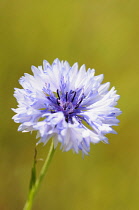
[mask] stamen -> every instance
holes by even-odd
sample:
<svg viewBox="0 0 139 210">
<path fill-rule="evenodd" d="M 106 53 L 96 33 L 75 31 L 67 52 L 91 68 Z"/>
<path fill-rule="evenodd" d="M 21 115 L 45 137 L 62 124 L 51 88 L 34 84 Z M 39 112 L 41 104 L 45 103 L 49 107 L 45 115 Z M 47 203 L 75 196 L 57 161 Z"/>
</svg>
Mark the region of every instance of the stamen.
<svg viewBox="0 0 139 210">
<path fill-rule="evenodd" d="M 51 113 L 55 113 L 55 111 L 53 110 L 51 110 Z"/>
<path fill-rule="evenodd" d="M 66 115 L 65 120 L 68 124 L 68 116 L 67 117 Z"/>
<path fill-rule="evenodd" d="M 75 113 L 72 111 L 70 112 L 68 113 L 70 114 Z"/>
<path fill-rule="evenodd" d="M 48 96 L 47 95 L 47 99 L 51 101 L 52 101 L 50 97 Z"/>
<path fill-rule="evenodd" d="M 76 95 L 76 91 L 74 91 L 74 94 L 72 99 L 71 102 L 73 102 Z"/>
<path fill-rule="evenodd" d="M 83 94 L 80 100 L 77 104 L 75 108 L 76 109 L 77 109 L 83 100 L 84 98 L 84 94 Z"/>
<path fill-rule="evenodd" d="M 60 99 L 59 90 L 57 88 L 57 93 L 58 99 Z"/>
<path fill-rule="evenodd" d="M 59 98 L 57 98 L 57 104 L 60 105 Z"/>
<path fill-rule="evenodd" d="M 67 107 L 66 102 L 63 107 L 64 109 L 65 111 Z"/>
<path fill-rule="evenodd" d="M 66 92 L 66 103 L 68 99 L 68 92 Z"/>
</svg>

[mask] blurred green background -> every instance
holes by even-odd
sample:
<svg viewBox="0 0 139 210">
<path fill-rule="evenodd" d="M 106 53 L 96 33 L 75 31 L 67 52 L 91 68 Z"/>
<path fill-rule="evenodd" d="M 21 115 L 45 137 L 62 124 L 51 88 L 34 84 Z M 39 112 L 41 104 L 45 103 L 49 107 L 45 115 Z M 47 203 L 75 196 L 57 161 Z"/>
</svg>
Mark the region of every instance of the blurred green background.
<svg viewBox="0 0 139 210">
<path fill-rule="evenodd" d="M 77 61 L 79 65 L 86 64 L 87 68 L 96 68 L 96 75 L 103 73 L 105 76 L 104 82 L 111 81 L 111 86 L 115 86 L 121 96 L 118 106 L 124 112 L 119 118 L 121 122 L 116 129 L 119 135 L 108 135 L 110 143 L 109 145 L 101 143 L 91 146 L 91 154 L 83 159 L 81 154 L 77 155 L 70 151 L 64 153 L 58 148 L 48 172 L 36 198 L 33 209 L 36 210 L 99 210 L 139 210 L 139 141 L 138 137 L 139 101 L 138 83 L 139 79 L 139 1 L 135 0 L 108 0 L 104 1 L 92 0 L 62 0 L 56 1 L 34 0 L 14 1 L 0 0 L 0 37 L 1 41 L 0 50 L 0 78 L 1 114 L 0 165 L 0 210 L 18 210 L 22 209 L 27 197 L 30 175 L 33 159 L 35 142 L 36 144 L 35 134 L 17 132 L 18 124 L 14 123 L 11 119 L 14 114 L 11 110 L 11 106 L 15 108 L 17 104 L 13 94 L 14 87 L 19 87 L 18 80 L 25 72 L 31 74 L 30 66 L 33 65 L 37 66 L 42 64 L 43 59 L 47 60 L 51 63 L 57 57 L 61 60 L 66 60 L 72 65 Z M 38 158 L 45 158 L 48 151 L 49 145 L 46 146 L 38 145 Z M 37 167 L 38 173 L 43 163 L 38 161 Z"/>
</svg>

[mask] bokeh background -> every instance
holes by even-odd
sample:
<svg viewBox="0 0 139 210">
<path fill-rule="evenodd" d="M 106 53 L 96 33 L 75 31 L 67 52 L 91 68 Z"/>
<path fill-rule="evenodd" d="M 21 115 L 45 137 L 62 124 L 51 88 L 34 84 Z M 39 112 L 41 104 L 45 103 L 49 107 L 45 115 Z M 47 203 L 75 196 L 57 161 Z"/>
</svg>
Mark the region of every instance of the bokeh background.
<svg viewBox="0 0 139 210">
<path fill-rule="evenodd" d="M 31 73 L 30 66 L 33 65 L 37 66 L 42 64 L 43 59 L 47 59 L 51 63 L 57 57 L 61 60 L 66 60 L 72 65 L 77 61 L 79 65 L 86 64 L 87 68 L 95 68 L 97 75 L 103 73 L 105 76 L 104 82 L 111 81 L 111 86 L 115 86 L 121 96 L 118 106 L 124 112 L 119 118 L 121 122 L 116 129 L 119 135 L 108 135 L 110 143 L 109 145 L 101 143 L 91 146 L 91 154 L 83 159 L 81 154 L 77 155 L 70 152 L 64 153 L 58 148 L 53 159 L 52 163 L 35 200 L 33 209 L 36 210 L 101 210 L 139 210 L 139 139 L 138 135 L 139 125 L 139 58 L 139 0 L 108 0 L 104 1 L 100 0 L 61 0 L 57 1 L 51 0 L 29 0 L 19 1 L 0 0 L 0 96 L 1 116 L 0 160 L 0 210 L 18 210 L 22 209 L 27 197 L 30 175 L 33 159 L 35 143 L 36 143 L 35 134 L 23 133 L 17 132 L 18 124 L 15 124 L 11 119 L 14 113 L 11 111 L 11 107 L 16 107 L 16 101 L 13 96 L 13 90 L 15 86 L 19 88 L 18 79 L 25 73 Z M 41 145 L 38 146 L 38 158 L 45 158 L 50 144 L 44 147 Z M 38 173 L 43 163 L 40 161 L 37 165 Z"/>
</svg>

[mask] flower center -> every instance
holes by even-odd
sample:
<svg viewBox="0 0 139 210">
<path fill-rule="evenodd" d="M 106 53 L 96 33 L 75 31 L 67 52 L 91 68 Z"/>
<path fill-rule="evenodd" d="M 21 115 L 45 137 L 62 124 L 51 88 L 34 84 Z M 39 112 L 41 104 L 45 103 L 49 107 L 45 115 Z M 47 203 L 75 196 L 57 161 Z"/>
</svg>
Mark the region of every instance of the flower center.
<svg viewBox="0 0 139 210">
<path fill-rule="evenodd" d="M 58 89 L 57 91 L 57 97 L 58 95 L 57 101 L 58 107 L 59 105 L 58 110 L 59 110 L 63 112 L 65 116 L 65 119 L 68 123 L 69 119 L 71 121 L 72 116 L 73 116 L 80 112 L 79 106 L 81 103 L 84 97 L 84 94 L 81 94 L 80 98 L 79 95 L 77 92 L 78 91 L 72 91 L 72 90 L 69 92 L 64 93 L 66 94 L 61 94 L 61 96 Z"/>
<path fill-rule="evenodd" d="M 49 101 L 50 102 L 49 107 L 49 111 L 52 113 L 59 112 L 57 111 L 62 111 L 65 117 L 65 120 L 72 123 L 72 117 L 75 116 L 77 117 L 77 114 L 80 113 L 83 107 L 82 108 L 81 104 L 84 98 L 85 97 L 83 92 L 82 89 L 76 90 L 77 91 L 70 90 L 69 92 L 59 91 L 58 88 L 55 94 L 46 92 L 46 88 L 45 90 L 46 95 L 47 93 L 47 98 Z"/>
</svg>

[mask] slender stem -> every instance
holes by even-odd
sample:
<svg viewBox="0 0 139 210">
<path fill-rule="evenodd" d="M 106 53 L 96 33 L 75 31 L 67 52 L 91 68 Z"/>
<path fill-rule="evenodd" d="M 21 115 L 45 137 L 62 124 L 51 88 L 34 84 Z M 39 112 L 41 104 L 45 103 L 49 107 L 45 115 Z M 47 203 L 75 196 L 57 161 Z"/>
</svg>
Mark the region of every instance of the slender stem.
<svg viewBox="0 0 139 210">
<path fill-rule="evenodd" d="M 47 171 L 49 165 L 54 154 L 55 149 L 54 148 L 53 141 L 52 141 L 49 152 L 48 153 L 47 157 L 42 168 L 39 176 L 35 183 L 29 191 L 28 198 L 23 210 L 31 210 L 34 198 L 36 194 L 43 179 Z"/>
</svg>

